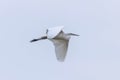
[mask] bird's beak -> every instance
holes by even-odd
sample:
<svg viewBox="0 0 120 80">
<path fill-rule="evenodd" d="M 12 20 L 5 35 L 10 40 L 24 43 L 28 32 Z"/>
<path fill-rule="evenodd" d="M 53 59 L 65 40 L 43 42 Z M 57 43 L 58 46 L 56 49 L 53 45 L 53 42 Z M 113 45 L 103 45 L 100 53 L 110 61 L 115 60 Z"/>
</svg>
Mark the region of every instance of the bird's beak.
<svg viewBox="0 0 120 80">
<path fill-rule="evenodd" d="M 69 35 L 76 36 L 80 36 L 80 35 L 72 33 L 69 33 Z"/>
<path fill-rule="evenodd" d="M 81 35 L 75 34 L 72 35 L 76 36 L 80 36 Z"/>
</svg>

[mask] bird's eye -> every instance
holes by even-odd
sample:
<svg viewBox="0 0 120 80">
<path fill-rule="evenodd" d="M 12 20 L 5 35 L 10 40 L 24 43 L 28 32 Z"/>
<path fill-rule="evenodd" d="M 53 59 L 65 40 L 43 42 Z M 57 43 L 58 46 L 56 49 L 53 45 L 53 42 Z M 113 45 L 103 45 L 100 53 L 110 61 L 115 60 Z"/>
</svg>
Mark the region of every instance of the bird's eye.
<svg viewBox="0 0 120 80">
<path fill-rule="evenodd" d="M 46 31 L 46 35 L 48 32 L 48 28 Z"/>
</svg>

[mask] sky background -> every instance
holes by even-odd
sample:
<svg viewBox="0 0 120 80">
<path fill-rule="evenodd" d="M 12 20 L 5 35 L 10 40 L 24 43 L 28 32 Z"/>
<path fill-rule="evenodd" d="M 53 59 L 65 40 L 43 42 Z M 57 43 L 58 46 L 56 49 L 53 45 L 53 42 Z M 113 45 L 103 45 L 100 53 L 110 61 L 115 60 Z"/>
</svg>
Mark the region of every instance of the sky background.
<svg viewBox="0 0 120 80">
<path fill-rule="evenodd" d="M 0 3 L 0 80 L 120 80 L 120 0 L 1 0 Z M 70 41 L 69 47 L 65 62 L 62 63 L 57 61 L 54 50 L 54 46 L 51 42 L 47 40 L 34 43 L 30 43 L 29 41 L 34 38 L 37 38 L 45 34 L 46 29 L 50 27 L 60 26 L 65 25 L 64 32 L 72 32 L 81 35 L 80 37 L 72 37 Z"/>
</svg>

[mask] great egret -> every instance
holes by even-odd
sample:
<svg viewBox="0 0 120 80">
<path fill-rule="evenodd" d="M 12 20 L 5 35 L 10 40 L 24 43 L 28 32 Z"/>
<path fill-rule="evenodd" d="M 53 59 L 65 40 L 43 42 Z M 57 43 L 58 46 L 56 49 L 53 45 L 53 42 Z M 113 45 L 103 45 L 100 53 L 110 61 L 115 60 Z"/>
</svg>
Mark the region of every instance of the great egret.
<svg viewBox="0 0 120 80">
<path fill-rule="evenodd" d="M 64 33 L 62 29 L 63 29 L 64 26 L 60 26 L 56 27 L 50 28 L 46 30 L 46 36 L 40 37 L 41 38 L 31 40 L 30 42 L 34 42 L 40 40 L 48 39 L 48 40 L 52 41 L 55 47 L 55 51 L 56 55 L 58 61 L 62 62 L 66 59 L 65 58 L 67 52 L 69 40 L 71 36 L 79 36 L 79 35 L 71 33 Z"/>
</svg>

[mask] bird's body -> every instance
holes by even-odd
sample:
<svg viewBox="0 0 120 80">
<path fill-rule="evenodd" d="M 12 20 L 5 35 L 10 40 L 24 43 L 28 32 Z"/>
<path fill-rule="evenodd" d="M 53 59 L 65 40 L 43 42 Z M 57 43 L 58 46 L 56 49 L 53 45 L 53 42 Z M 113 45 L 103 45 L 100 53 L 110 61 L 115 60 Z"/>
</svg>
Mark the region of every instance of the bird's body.
<svg viewBox="0 0 120 80">
<path fill-rule="evenodd" d="M 55 51 L 57 59 L 57 60 L 62 61 L 64 61 L 67 51 L 68 47 L 68 43 L 69 43 L 70 36 L 65 34 L 62 30 L 55 38 L 51 39 L 48 40 L 52 41 L 55 47 Z"/>
<path fill-rule="evenodd" d="M 31 40 L 31 42 L 34 42 L 40 40 L 47 39 L 53 42 L 53 43 L 55 47 L 55 51 L 58 62 L 59 61 L 63 62 L 65 58 L 67 52 L 69 40 L 72 34 L 74 36 L 79 36 L 79 35 L 71 33 L 65 33 L 62 31 L 63 27 L 64 26 L 60 26 L 58 27 L 50 28 L 46 30 L 46 36 L 44 36 L 40 38 Z"/>
</svg>

